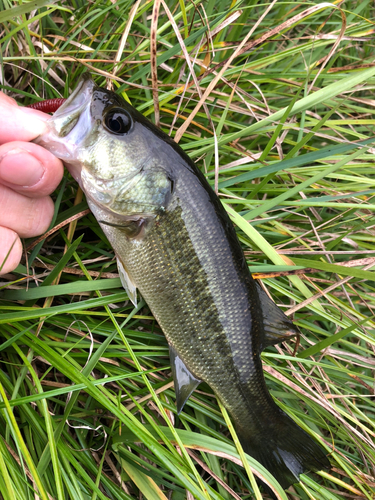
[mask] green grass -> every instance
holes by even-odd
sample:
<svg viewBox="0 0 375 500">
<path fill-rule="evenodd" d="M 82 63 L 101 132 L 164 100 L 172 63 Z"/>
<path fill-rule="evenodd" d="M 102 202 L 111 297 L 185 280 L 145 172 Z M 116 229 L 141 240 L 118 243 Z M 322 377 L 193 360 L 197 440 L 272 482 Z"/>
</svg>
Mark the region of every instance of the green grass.
<svg viewBox="0 0 375 500">
<path fill-rule="evenodd" d="M 157 26 L 151 24 L 154 2 L 110 1 L 11 2 L 1 1 L 1 89 L 25 104 L 48 98 L 68 96 L 82 72 L 88 69 L 99 85 L 106 85 L 115 74 L 114 88 L 153 121 L 160 115 L 161 128 L 171 133 L 206 174 L 232 218 L 252 271 L 263 273 L 263 283 L 273 298 L 303 331 L 296 357 L 291 343 L 262 353 L 268 387 L 282 408 L 306 430 L 321 440 L 331 458 L 333 470 L 301 476 L 301 481 L 284 493 L 261 466 L 248 456 L 245 470 L 228 428 L 228 419 L 208 386 L 200 386 L 177 417 L 166 339 L 143 301 L 135 310 L 121 287 L 112 250 L 92 214 L 79 215 L 87 206 L 68 174 L 56 193 L 55 231 L 41 242 L 25 241 L 28 259 L 13 273 L 0 279 L 0 356 L 0 497 L 6 500 L 53 499 L 218 499 L 268 497 L 254 488 L 253 473 L 268 479 L 281 498 L 330 500 L 375 497 L 374 463 L 375 235 L 374 99 L 375 68 L 373 64 L 375 19 L 373 3 L 368 0 L 345 2 L 340 8 L 316 3 L 209 0 L 199 3 L 180 1 L 161 3 Z M 78 215 L 77 221 L 63 226 L 63 221 Z M 157 73 L 151 71 L 151 61 L 157 60 Z M 245 53 L 238 49 L 247 36 Z M 156 29 L 156 49 L 150 42 Z"/>
</svg>

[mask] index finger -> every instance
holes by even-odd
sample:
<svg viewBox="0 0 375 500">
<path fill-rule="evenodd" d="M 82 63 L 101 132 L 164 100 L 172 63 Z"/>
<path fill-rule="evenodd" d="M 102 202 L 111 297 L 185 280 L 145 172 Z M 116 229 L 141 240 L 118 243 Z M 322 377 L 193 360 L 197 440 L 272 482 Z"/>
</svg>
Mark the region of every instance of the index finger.
<svg viewBox="0 0 375 500">
<path fill-rule="evenodd" d="M 49 115 L 39 111 L 24 107 L 20 107 L 15 100 L 6 95 L 2 92 L 0 92 L 0 113 L 1 117 L 0 124 L 0 145 L 12 141 L 30 141 L 46 131 L 45 121 L 49 118 Z"/>
</svg>

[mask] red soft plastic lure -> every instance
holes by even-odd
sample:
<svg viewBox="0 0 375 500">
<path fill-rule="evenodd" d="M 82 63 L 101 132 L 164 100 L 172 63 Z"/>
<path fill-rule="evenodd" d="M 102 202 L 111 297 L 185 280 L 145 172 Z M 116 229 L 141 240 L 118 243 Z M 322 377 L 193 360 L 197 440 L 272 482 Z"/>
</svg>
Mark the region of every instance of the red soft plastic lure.
<svg viewBox="0 0 375 500">
<path fill-rule="evenodd" d="M 27 107 L 45 112 L 46 113 L 52 113 L 56 111 L 66 100 L 65 98 L 53 98 L 55 99 L 50 99 L 34 103 L 26 106 Z"/>
</svg>

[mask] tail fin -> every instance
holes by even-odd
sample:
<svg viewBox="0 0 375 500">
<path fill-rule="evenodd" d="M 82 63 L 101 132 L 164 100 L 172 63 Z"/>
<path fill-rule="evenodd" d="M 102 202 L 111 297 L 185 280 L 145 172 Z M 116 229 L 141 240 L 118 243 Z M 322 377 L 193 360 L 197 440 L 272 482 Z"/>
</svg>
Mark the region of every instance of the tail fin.
<svg viewBox="0 0 375 500">
<path fill-rule="evenodd" d="M 237 432 L 242 445 L 245 452 L 254 458 L 259 462 L 277 479 L 281 486 L 285 489 L 294 483 L 299 482 L 299 475 L 304 472 L 326 469 L 330 469 L 330 463 L 323 449 L 304 431 L 279 408 L 279 412 L 278 418 L 271 422 L 262 422 L 262 432 L 251 433 L 243 427 L 238 428 Z"/>
</svg>

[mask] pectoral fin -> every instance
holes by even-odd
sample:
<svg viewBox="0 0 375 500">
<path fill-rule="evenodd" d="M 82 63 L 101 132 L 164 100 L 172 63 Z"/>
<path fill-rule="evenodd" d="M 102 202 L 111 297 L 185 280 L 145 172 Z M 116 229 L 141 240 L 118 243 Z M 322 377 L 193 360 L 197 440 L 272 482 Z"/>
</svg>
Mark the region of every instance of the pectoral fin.
<svg viewBox="0 0 375 500">
<path fill-rule="evenodd" d="M 173 346 L 169 346 L 170 359 L 175 388 L 177 412 L 180 414 L 186 402 L 192 393 L 196 388 L 200 384 L 201 380 L 197 379 L 188 369 L 177 353 Z"/>
<path fill-rule="evenodd" d="M 120 258 L 117 255 L 117 265 L 121 282 L 128 295 L 129 298 L 136 308 L 137 304 L 137 290 L 135 285 L 131 279 L 124 266 Z"/>
<path fill-rule="evenodd" d="M 262 344 L 262 349 L 268 346 L 277 344 L 296 336 L 300 335 L 299 329 L 292 322 L 275 303 L 271 300 L 258 282 L 256 284 L 263 314 L 265 334 L 264 340 Z"/>
</svg>

